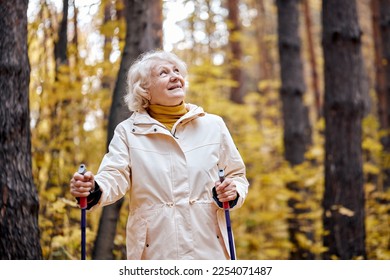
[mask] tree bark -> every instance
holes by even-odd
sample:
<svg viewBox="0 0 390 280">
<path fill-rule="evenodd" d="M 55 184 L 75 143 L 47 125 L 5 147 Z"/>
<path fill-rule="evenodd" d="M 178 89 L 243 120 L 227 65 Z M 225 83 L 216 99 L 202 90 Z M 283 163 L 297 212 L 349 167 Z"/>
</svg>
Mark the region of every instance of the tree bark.
<svg viewBox="0 0 390 280">
<path fill-rule="evenodd" d="M 375 85 L 377 100 L 378 116 L 381 130 L 388 132 L 380 138 L 383 146 L 384 153 L 383 151 L 382 167 L 383 179 L 381 183 L 384 191 L 390 188 L 390 134 L 388 131 L 390 127 L 390 48 L 390 0 L 371 0 L 371 5 L 372 15 L 375 52 Z"/>
<path fill-rule="evenodd" d="M 274 78 L 272 66 L 273 65 L 270 53 L 269 47 L 266 43 L 264 38 L 267 36 L 267 23 L 268 25 L 267 16 L 267 12 L 265 7 L 264 0 L 259 1 L 255 1 L 254 5 L 259 15 L 255 21 L 255 25 L 256 35 L 255 37 L 258 48 L 259 62 L 259 67 L 260 71 L 259 80 L 264 80 L 268 81 Z M 269 91 L 267 87 L 264 91 L 265 92 Z"/>
<path fill-rule="evenodd" d="M 310 61 L 311 75 L 312 88 L 314 93 L 315 107 L 317 119 L 320 119 L 323 115 L 320 87 L 319 82 L 319 78 L 317 68 L 317 62 L 316 57 L 313 37 L 312 32 L 312 23 L 310 9 L 309 0 L 303 0 L 303 5 L 305 24 L 305 29 L 307 37 L 309 54 Z"/>
<path fill-rule="evenodd" d="M 27 47 L 27 15 L 28 1 L 17 0 L 13 1 L 0 1 L 0 8 L 0 132 L 0 165 L 2 169 L 0 173 L 0 259 L 14 260 L 19 259 L 42 259 L 42 253 L 40 245 L 40 235 L 38 223 L 39 200 L 37 190 L 33 182 L 32 173 L 30 132 L 29 103 L 29 92 L 30 68 Z"/>
<path fill-rule="evenodd" d="M 285 159 L 293 166 L 298 165 L 304 161 L 304 155 L 310 142 L 311 135 L 308 114 L 308 110 L 303 102 L 303 97 L 305 90 L 305 84 L 303 76 L 303 67 L 301 57 L 301 41 L 299 35 L 299 12 L 298 8 L 299 0 L 277 0 L 278 16 L 278 45 L 281 69 L 281 79 L 282 83 L 280 93 L 282 101 L 284 128 L 284 139 Z M 307 191 L 300 187 L 298 182 L 291 182 L 287 186 L 291 191 L 297 194 L 293 197 L 301 197 L 300 201 L 292 197 L 288 202 L 292 213 L 290 218 L 288 219 L 290 240 L 293 246 L 290 255 L 290 259 L 314 259 L 314 254 L 299 242 L 299 236 L 303 237 L 310 242 L 314 241 L 312 230 L 310 230 L 312 222 L 301 217 L 311 209 L 298 207 L 298 204 L 303 204 L 307 195 Z"/>
<path fill-rule="evenodd" d="M 230 69 L 231 79 L 236 82 L 236 85 L 231 88 L 230 95 L 230 100 L 236 103 L 242 104 L 244 101 L 245 91 L 244 84 L 244 73 L 242 69 L 242 51 L 241 44 L 240 40 L 241 26 L 239 18 L 239 10 L 238 6 L 239 2 L 238 0 L 228 0 L 227 3 L 229 13 L 228 16 L 229 42 L 231 52 L 230 65 Z"/>
<path fill-rule="evenodd" d="M 381 179 L 377 185 L 379 191 L 387 192 L 390 188 L 390 0 L 371 0 L 371 6 L 372 14 L 375 51 L 375 64 L 376 76 L 375 85 L 377 100 L 378 116 L 381 130 L 386 132 L 381 138 L 383 149 L 381 164 Z M 389 204 L 390 200 L 383 197 L 377 201 L 385 207 Z M 387 248 L 390 249 L 390 242 L 388 242 Z M 390 214 L 390 210 L 387 210 L 388 214 Z"/>
<path fill-rule="evenodd" d="M 162 2 L 159 0 L 148 1 L 134 0 L 128 0 L 126 3 L 126 39 L 117 81 L 115 86 L 109 120 L 107 140 L 107 145 L 109 144 L 113 136 L 115 128 L 119 123 L 129 117 L 131 113 L 123 101 L 123 97 L 126 91 L 126 80 L 127 72 L 132 63 L 141 53 L 158 48 L 162 48 Z M 123 199 L 112 205 L 104 207 L 102 213 L 99 224 L 99 228 L 96 240 L 94 246 L 93 259 L 113 259 L 114 240 L 116 233 L 116 226 Z"/>
<path fill-rule="evenodd" d="M 68 0 L 63 0 L 63 8 L 62 17 L 59 30 L 58 33 L 58 39 L 56 43 L 55 44 L 55 50 L 54 48 L 56 63 L 56 75 L 58 74 L 60 66 L 68 63 L 67 48 L 67 36 L 68 14 L 68 9 L 69 5 Z"/>
<path fill-rule="evenodd" d="M 304 161 L 304 155 L 311 137 L 311 132 L 308 116 L 308 110 L 303 102 L 303 96 L 306 89 L 303 74 L 303 67 L 301 57 L 301 41 L 298 33 L 299 27 L 299 21 L 298 0 L 286 1 L 288 0 L 277 0 L 278 12 L 278 45 L 281 69 L 281 79 L 282 83 L 280 92 L 282 101 L 283 111 L 285 159 L 293 165 L 299 164 Z"/>
<path fill-rule="evenodd" d="M 361 49 L 361 31 L 358 20 L 356 2 L 348 0 L 324 0 L 322 6 L 322 17 L 323 35 L 322 40 L 324 56 L 324 79 L 325 83 L 324 112 L 326 126 L 325 131 L 325 188 L 323 200 L 323 223 L 325 234 L 323 238 L 324 244 L 328 250 L 323 255 L 323 259 L 343 259 L 366 258 L 365 241 L 365 208 L 363 184 L 362 155 L 362 119 L 364 114 L 366 93 L 363 84 L 363 59 Z"/>
</svg>

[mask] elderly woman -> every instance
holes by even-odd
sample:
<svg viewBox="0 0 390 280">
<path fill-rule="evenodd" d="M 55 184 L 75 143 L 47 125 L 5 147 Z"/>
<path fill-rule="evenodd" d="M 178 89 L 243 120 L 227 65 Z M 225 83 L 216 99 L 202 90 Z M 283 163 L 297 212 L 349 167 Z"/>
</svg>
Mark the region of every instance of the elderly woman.
<svg viewBox="0 0 390 280">
<path fill-rule="evenodd" d="M 75 173 L 70 182 L 70 192 L 76 198 L 87 197 L 89 209 L 111 204 L 129 193 L 129 214 L 127 224 L 127 259 L 230 259 L 224 212 L 221 206 L 223 202 L 229 202 L 231 208 L 235 209 L 241 207 L 246 197 L 248 189 L 248 182 L 245 176 L 245 165 L 222 118 L 205 112 L 201 107 L 184 102 L 186 69 L 185 63 L 172 53 L 161 51 L 153 51 L 144 54 L 133 64 L 128 73 L 128 91 L 125 100 L 133 114 L 117 126 L 107 154 L 104 156 L 97 174 L 93 174 L 89 171 L 83 175 Z M 221 184 L 218 179 L 218 169 L 225 169 L 226 178 Z"/>
</svg>

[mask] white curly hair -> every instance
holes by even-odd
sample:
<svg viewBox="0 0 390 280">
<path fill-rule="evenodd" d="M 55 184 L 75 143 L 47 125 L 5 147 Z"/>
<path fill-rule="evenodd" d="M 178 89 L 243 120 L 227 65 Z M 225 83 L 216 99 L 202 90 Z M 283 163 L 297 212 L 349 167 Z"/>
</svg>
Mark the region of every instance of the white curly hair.
<svg viewBox="0 0 390 280">
<path fill-rule="evenodd" d="M 151 73 L 152 69 L 155 65 L 156 61 L 165 61 L 174 64 L 178 69 L 181 75 L 185 78 L 187 74 L 187 68 L 186 63 L 173 53 L 161 50 L 154 50 L 142 54 L 137 58 L 128 71 L 127 78 L 127 92 L 124 99 L 130 111 L 142 111 L 149 107 L 149 99 L 148 89 L 151 84 Z"/>
</svg>

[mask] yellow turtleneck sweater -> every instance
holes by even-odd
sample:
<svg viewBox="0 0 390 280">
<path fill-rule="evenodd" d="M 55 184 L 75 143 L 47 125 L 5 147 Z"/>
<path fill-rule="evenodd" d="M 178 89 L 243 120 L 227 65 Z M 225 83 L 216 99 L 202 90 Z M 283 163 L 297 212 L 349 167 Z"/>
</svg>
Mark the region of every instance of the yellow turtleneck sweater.
<svg viewBox="0 0 390 280">
<path fill-rule="evenodd" d="M 163 124 L 170 130 L 171 130 L 173 126 L 176 122 L 179 119 L 185 114 L 188 112 L 185 106 L 185 104 L 183 101 L 180 105 L 174 106 L 165 106 L 153 104 L 150 104 L 147 110 L 150 116 Z"/>
</svg>

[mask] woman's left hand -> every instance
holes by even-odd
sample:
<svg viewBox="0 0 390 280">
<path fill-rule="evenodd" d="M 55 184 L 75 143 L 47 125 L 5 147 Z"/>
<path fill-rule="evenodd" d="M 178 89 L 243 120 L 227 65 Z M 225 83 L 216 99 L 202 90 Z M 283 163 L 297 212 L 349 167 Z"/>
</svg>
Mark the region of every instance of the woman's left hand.
<svg viewBox="0 0 390 280">
<path fill-rule="evenodd" d="M 236 186 L 233 180 L 229 178 L 226 178 L 222 183 L 219 181 L 215 182 L 216 191 L 218 200 L 221 202 L 226 202 L 235 200 L 237 197 L 237 193 Z"/>
</svg>

